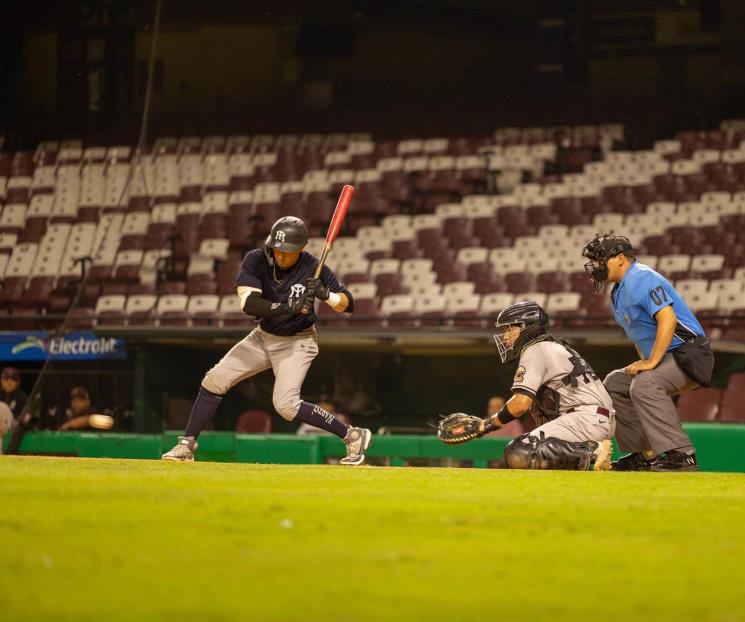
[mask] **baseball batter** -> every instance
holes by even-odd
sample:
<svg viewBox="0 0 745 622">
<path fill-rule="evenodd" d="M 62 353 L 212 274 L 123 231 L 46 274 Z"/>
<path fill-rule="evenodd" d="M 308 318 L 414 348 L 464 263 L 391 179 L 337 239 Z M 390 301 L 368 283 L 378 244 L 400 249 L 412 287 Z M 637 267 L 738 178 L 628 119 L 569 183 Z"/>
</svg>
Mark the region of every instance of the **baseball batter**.
<svg viewBox="0 0 745 622">
<path fill-rule="evenodd" d="M 317 298 L 337 311 L 351 313 L 354 305 L 352 296 L 329 268 L 324 266 L 319 279 L 312 278 L 319 260 L 303 250 L 308 240 L 308 228 L 299 218 L 283 217 L 274 224 L 263 247 L 246 253 L 236 284 L 241 307 L 246 314 L 257 319 L 259 325 L 229 351 L 203 378 L 185 433 L 174 448 L 162 456 L 164 460 L 193 461 L 199 434 L 214 415 L 225 393 L 236 384 L 272 367 L 275 378 L 273 404 L 278 413 L 288 421 L 297 420 L 336 434 L 346 443 L 346 455 L 339 463 L 347 465 L 363 464 L 372 433 L 367 429 L 348 426 L 317 405 L 301 400 L 300 393 L 302 384 L 312 362 L 318 353 L 314 305 Z"/>
<path fill-rule="evenodd" d="M 615 418 L 611 399 L 601 381 L 587 362 L 561 339 L 548 334 L 549 320 L 547 313 L 535 302 L 526 301 L 509 306 L 500 312 L 496 326 L 500 332 L 494 336 L 502 363 L 519 360 L 512 387 L 512 396 L 499 411 L 484 420 L 459 413 L 448 417 L 440 424 L 439 436 L 446 442 L 460 442 L 481 436 L 528 412 L 536 419 L 537 428 L 512 440 L 505 449 L 504 458 L 508 468 L 547 469 L 606 470 L 610 468 L 611 439 L 615 431 Z"/>
</svg>

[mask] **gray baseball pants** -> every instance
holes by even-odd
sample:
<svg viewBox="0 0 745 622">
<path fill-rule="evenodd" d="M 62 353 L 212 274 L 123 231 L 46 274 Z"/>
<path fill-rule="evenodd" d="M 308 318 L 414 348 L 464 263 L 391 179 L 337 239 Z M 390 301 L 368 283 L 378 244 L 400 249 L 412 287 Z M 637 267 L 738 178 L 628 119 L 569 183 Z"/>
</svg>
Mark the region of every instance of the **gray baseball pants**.
<svg viewBox="0 0 745 622">
<path fill-rule="evenodd" d="M 689 379 L 678 366 L 669 352 L 654 370 L 645 371 L 632 378 L 623 368 L 611 372 L 604 380 L 604 384 L 612 399 L 617 418 L 616 439 L 620 450 L 626 452 L 642 452 L 648 459 L 673 449 L 687 451 L 693 449 L 692 443 L 682 427 L 672 397 L 698 385 Z"/>
<path fill-rule="evenodd" d="M 272 367 L 275 377 L 275 381 L 272 398 L 274 407 L 283 418 L 289 421 L 294 419 L 301 404 L 300 391 L 310 365 L 319 352 L 315 327 L 292 336 L 279 336 L 273 335 L 257 327 L 242 340 L 235 345 L 217 364 L 206 373 L 202 381 L 202 386 L 209 391 L 218 395 L 224 395 L 234 385 Z"/>
<path fill-rule="evenodd" d="M 571 442 L 581 442 L 590 440 L 600 442 L 613 438 L 615 428 L 615 418 L 612 410 L 609 417 L 599 414 L 596 407 L 586 406 L 588 407 L 578 407 L 575 411 L 567 413 L 536 428 L 529 433 L 534 436 L 540 436 L 542 431 L 546 437 L 552 437 Z"/>
</svg>

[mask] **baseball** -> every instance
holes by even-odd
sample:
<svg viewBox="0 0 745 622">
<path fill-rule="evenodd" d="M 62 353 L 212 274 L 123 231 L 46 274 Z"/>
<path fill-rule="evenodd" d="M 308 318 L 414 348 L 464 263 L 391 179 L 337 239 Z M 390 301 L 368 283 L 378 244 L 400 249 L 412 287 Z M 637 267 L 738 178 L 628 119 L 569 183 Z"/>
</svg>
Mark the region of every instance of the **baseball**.
<svg viewBox="0 0 745 622">
<path fill-rule="evenodd" d="M 110 430 L 114 425 L 114 418 L 108 415 L 98 414 L 93 414 L 88 416 L 88 425 L 92 428 L 104 430 Z"/>
</svg>

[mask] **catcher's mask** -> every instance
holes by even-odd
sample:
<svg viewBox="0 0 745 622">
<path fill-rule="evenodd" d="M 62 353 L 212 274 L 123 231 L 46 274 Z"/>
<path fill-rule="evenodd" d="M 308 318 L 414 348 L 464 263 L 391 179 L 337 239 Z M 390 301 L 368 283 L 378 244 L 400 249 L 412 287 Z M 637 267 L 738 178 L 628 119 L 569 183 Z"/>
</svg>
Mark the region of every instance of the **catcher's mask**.
<svg viewBox="0 0 745 622">
<path fill-rule="evenodd" d="M 605 234 L 596 233 L 592 240 L 583 248 L 582 255 L 590 260 L 584 266 L 586 272 L 593 282 L 594 286 L 594 293 L 599 293 L 604 283 L 608 278 L 608 272 L 607 261 L 613 257 L 625 252 L 633 252 L 633 248 L 628 238 L 621 236 L 616 236 L 611 233 Z"/>
<path fill-rule="evenodd" d="M 495 326 L 498 332 L 494 336 L 500 358 L 502 363 L 510 362 L 518 358 L 520 351 L 532 341 L 538 337 L 546 333 L 549 327 L 549 317 L 545 310 L 533 301 L 524 301 L 508 306 L 499 313 Z M 519 334 L 510 342 L 509 334 L 514 326 L 519 329 Z"/>
</svg>

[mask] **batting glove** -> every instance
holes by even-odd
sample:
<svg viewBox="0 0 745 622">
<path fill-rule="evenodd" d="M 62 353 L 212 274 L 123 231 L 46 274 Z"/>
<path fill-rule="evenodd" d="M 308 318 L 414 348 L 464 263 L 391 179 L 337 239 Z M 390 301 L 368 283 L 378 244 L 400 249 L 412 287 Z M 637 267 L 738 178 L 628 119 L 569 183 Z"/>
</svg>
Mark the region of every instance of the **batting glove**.
<svg viewBox="0 0 745 622">
<path fill-rule="evenodd" d="M 324 285 L 320 279 L 309 278 L 306 283 L 306 295 L 313 296 L 321 301 L 326 301 L 329 297 L 329 289 Z"/>
</svg>

